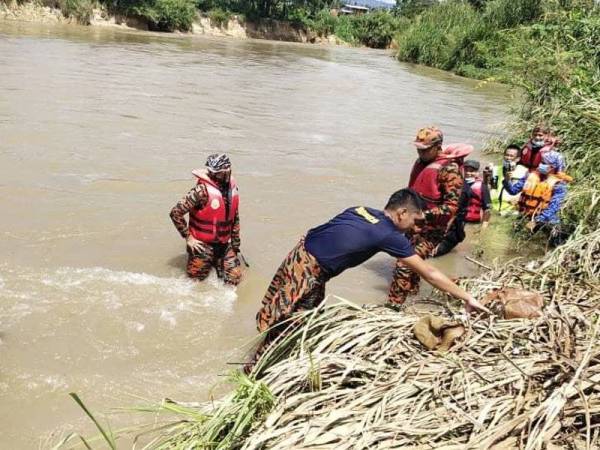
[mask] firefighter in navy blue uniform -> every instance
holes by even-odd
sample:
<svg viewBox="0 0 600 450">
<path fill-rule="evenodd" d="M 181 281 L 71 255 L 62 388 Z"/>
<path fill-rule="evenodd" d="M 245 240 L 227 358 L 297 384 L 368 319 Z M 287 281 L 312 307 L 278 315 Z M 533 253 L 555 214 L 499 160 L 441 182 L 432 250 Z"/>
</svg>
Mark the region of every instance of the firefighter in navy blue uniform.
<svg viewBox="0 0 600 450">
<path fill-rule="evenodd" d="M 255 360 L 283 331 L 288 332 L 299 324 L 299 319 L 290 323 L 288 320 L 294 313 L 318 307 L 325 297 L 325 283 L 347 269 L 360 265 L 379 252 L 384 252 L 396 258 L 437 288 L 464 301 L 467 311 L 486 310 L 476 299 L 454 283 L 437 269 L 427 263 L 415 253 L 411 243 L 404 233 L 414 227 L 415 221 L 423 218 L 424 202 L 417 193 L 410 189 L 402 189 L 392 195 L 383 211 L 363 206 L 349 208 L 326 223 L 310 230 L 291 251 L 279 267 L 266 293 L 256 317 L 258 332 L 266 332 L 265 340 L 255 356 Z"/>
</svg>

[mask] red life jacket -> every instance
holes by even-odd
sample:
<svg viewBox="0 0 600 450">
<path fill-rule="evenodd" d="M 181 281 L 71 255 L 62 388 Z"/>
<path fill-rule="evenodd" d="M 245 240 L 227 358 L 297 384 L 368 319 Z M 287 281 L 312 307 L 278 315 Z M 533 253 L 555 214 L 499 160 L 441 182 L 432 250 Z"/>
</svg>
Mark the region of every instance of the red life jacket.
<svg viewBox="0 0 600 450">
<path fill-rule="evenodd" d="M 229 199 L 229 206 L 228 208 L 221 192 L 217 184 L 212 180 L 208 176 L 205 172 L 193 171 L 193 174 L 198 177 L 198 184 L 203 184 L 206 188 L 208 195 L 208 200 L 206 204 L 203 208 L 195 208 L 190 211 L 189 216 L 189 227 L 191 235 L 195 238 L 203 242 L 212 244 L 219 243 L 225 244 L 230 241 L 234 222 L 239 205 L 239 200 L 238 187 L 235 179 L 232 175 L 230 179 L 228 195 Z"/>
<path fill-rule="evenodd" d="M 530 139 L 524 146 L 521 151 L 521 157 L 519 163 L 527 167 L 530 172 L 536 169 L 540 164 L 542 160 L 543 153 L 553 149 L 554 147 L 554 141 L 547 141 L 546 145 L 536 151 L 533 149 Z"/>
<path fill-rule="evenodd" d="M 469 199 L 466 212 L 465 219 L 466 222 L 472 222 L 477 223 L 481 222 L 482 216 L 481 210 L 482 208 L 482 200 L 483 196 L 482 191 L 482 178 L 477 178 L 470 187 L 472 194 Z"/>
<path fill-rule="evenodd" d="M 418 159 L 415 163 L 411 172 L 409 183 L 409 187 L 421 195 L 430 209 L 441 206 L 443 203 L 442 195 L 438 181 L 438 175 L 441 168 L 452 162 L 457 163 L 461 168 L 464 158 L 473 151 L 473 147 L 466 144 L 454 144 L 444 148 L 438 157 L 432 162 L 427 164 Z M 435 223 L 429 224 L 435 227 L 444 227 L 452 217 L 448 215 L 438 217 Z"/>
</svg>

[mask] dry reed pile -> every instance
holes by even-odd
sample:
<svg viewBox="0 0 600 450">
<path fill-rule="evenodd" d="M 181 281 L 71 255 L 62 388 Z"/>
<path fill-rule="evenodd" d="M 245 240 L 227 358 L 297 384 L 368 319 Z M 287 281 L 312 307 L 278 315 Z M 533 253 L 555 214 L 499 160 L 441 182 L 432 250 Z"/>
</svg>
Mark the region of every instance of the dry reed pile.
<svg viewBox="0 0 600 450">
<path fill-rule="evenodd" d="M 464 283 L 474 294 L 481 295 L 493 288 L 505 286 L 522 287 L 540 292 L 545 300 L 544 316 L 534 320 L 503 320 L 496 317 L 477 317 L 453 316 L 467 327 L 466 337 L 448 353 L 427 352 L 413 336 L 412 328 L 419 315 L 406 311 L 401 313 L 382 306 L 358 307 L 344 300 L 305 314 L 305 325 L 274 346 L 259 362 L 254 371 L 255 385 L 246 387 L 256 393 L 266 386 L 274 398 L 272 409 L 244 414 L 259 396 L 231 396 L 217 408 L 217 414 L 178 422 L 175 429 L 163 428 L 161 436 L 151 447 L 170 448 L 313 449 L 375 449 L 414 448 L 458 449 L 503 448 L 597 448 L 600 444 L 600 322 L 598 313 L 600 305 L 600 230 L 570 243 L 527 268 L 519 261 L 490 270 Z M 215 428 L 215 417 L 226 418 L 236 431 L 225 421 Z"/>
</svg>

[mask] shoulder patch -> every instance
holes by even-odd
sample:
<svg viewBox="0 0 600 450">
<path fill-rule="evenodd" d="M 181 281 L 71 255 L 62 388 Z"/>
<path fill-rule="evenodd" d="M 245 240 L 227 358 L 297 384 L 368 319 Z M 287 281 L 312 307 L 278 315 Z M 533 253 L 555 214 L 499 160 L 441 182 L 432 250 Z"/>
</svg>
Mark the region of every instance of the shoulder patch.
<svg viewBox="0 0 600 450">
<path fill-rule="evenodd" d="M 370 223 L 375 224 L 379 223 L 379 219 L 378 219 L 368 212 L 365 207 L 356 207 L 354 211 L 360 216 Z"/>
</svg>

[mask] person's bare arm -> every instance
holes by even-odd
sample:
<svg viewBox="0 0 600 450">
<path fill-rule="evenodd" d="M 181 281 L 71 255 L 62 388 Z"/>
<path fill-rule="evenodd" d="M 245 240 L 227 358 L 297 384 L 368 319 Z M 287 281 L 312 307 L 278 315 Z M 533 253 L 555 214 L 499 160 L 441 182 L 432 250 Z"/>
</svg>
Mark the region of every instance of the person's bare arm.
<svg viewBox="0 0 600 450">
<path fill-rule="evenodd" d="M 414 255 L 410 257 L 401 259 L 402 263 L 407 266 L 422 277 L 427 282 L 438 289 L 464 301 L 467 312 L 478 311 L 491 312 L 486 308 L 470 294 L 450 280 L 448 277 L 439 270 L 425 261 L 419 255 Z"/>
</svg>

